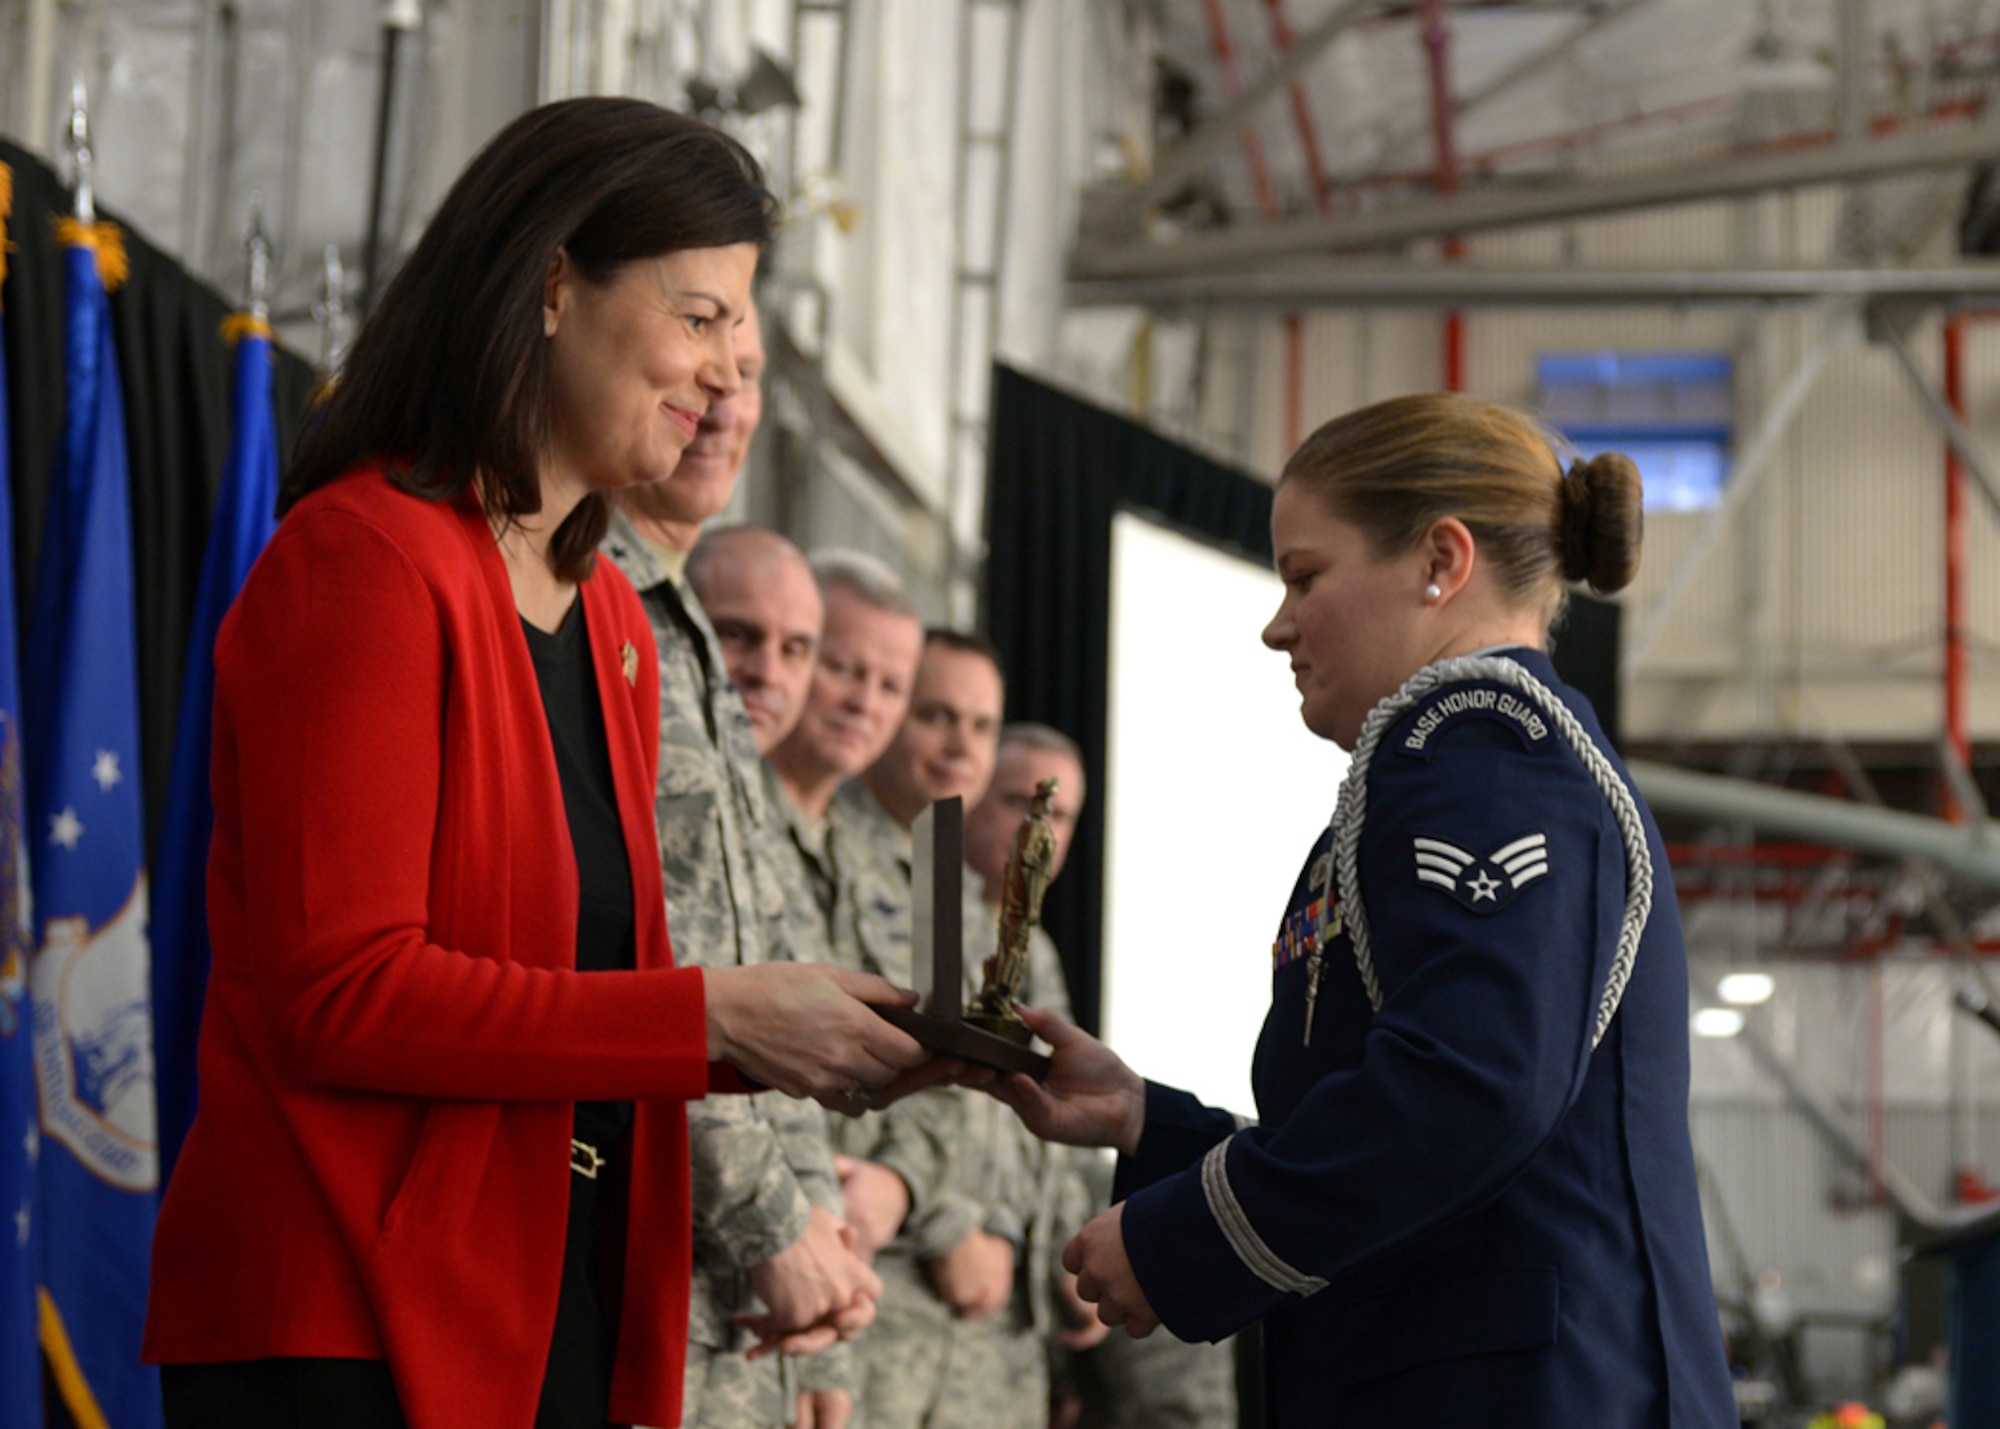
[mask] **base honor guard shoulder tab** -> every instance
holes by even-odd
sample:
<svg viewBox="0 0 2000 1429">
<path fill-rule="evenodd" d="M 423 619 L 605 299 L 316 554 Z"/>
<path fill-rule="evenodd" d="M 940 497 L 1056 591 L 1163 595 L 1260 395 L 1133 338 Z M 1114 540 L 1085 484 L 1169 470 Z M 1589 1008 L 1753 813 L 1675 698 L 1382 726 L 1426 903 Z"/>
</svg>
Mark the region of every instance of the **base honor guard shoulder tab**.
<svg viewBox="0 0 2000 1429">
<path fill-rule="evenodd" d="M 1473 719 L 1496 723 L 1515 735 L 1525 749 L 1538 749 L 1550 739 L 1552 732 L 1549 716 L 1531 696 L 1519 690 L 1481 682 L 1458 684 L 1424 694 L 1410 714 L 1400 721 L 1387 743 L 1404 755 L 1428 762 L 1438 742 L 1453 728 Z"/>
</svg>

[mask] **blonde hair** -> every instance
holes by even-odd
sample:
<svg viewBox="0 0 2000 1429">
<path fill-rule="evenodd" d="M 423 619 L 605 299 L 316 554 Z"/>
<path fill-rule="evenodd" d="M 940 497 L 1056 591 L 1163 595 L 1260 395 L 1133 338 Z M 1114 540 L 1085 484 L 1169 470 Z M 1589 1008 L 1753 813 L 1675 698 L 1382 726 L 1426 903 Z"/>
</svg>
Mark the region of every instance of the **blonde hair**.
<svg viewBox="0 0 2000 1429">
<path fill-rule="evenodd" d="M 1509 601 L 1554 620 L 1566 598 L 1565 582 L 1582 582 L 1601 595 L 1627 586 L 1638 569 L 1643 524 L 1641 483 L 1635 464 L 1616 452 L 1562 463 L 1567 445 L 1527 415 L 1497 404 L 1444 392 L 1392 398 L 1339 417 L 1316 430 L 1288 460 L 1279 482 L 1297 482 L 1323 500 L 1333 515 L 1362 531 L 1377 557 L 1398 556 L 1414 548 L 1438 520 L 1454 516 L 1468 527 Z"/>
</svg>

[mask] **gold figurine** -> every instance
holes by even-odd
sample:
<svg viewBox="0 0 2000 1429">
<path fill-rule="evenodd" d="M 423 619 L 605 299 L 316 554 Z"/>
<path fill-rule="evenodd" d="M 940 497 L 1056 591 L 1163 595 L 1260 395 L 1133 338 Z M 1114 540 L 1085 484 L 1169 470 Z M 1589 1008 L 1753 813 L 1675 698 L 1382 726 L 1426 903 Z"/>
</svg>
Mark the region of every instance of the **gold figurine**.
<svg viewBox="0 0 2000 1429">
<path fill-rule="evenodd" d="M 1020 1017 L 1016 1007 L 1029 972 L 1030 932 L 1038 921 L 1055 860 L 1056 842 L 1049 816 L 1059 783 L 1054 777 L 1039 782 L 1028 811 L 1019 828 L 1008 857 L 1000 903 L 999 929 L 996 952 L 983 963 L 981 989 L 966 1007 L 965 1022 L 1024 1046 L 1032 1042 L 1033 1032 Z"/>
</svg>

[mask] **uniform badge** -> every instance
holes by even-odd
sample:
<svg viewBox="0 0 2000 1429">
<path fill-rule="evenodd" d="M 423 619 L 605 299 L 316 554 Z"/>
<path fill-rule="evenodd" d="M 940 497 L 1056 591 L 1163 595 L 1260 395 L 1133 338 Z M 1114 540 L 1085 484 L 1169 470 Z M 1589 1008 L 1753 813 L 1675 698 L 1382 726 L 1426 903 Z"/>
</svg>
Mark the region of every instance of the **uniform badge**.
<svg viewBox="0 0 2000 1429">
<path fill-rule="evenodd" d="M 636 688 L 636 683 L 639 666 L 638 653 L 632 642 L 628 640 L 622 644 L 620 655 L 622 672 L 629 685 Z"/>
<path fill-rule="evenodd" d="M 1413 838 L 1416 876 L 1421 882 L 1443 889 L 1460 905 L 1475 913 L 1490 914 L 1508 908 L 1523 887 L 1549 873 L 1546 833 L 1537 832 L 1511 841 L 1488 855 L 1475 854 L 1447 840 L 1423 836 Z"/>
</svg>

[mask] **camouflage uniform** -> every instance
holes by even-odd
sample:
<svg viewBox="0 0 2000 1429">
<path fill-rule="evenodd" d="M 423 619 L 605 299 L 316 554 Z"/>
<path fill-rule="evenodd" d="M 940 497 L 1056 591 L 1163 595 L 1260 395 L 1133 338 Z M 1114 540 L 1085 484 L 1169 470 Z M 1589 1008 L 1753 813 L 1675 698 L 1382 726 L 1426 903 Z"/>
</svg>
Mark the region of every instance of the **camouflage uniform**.
<svg viewBox="0 0 2000 1429">
<path fill-rule="evenodd" d="M 985 1095 L 960 1093 L 959 1117 L 948 1126 L 951 1144 L 944 1203 L 969 1206 L 971 1226 L 1007 1240 L 1015 1247 L 1015 1288 L 1006 1306 L 981 1322 L 958 1318 L 937 1294 L 924 1263 L 957 1242 L 938 1235 L 914 1256 L 891 1259 L 880 1268 L 886 1287 L 876 1325 L 861 1342 L 862 1404 L 869 1429 L 1041 1429 L 1047 1422 L 1049 1391 L 1048 1343 L 1058 1324 L 1055 1284 L 1061 1248 L 1080 1225 L 1086 1200 L 1067 1149 L 1044 1144 L 1028 1133 L 1008 1107 Z M 963 919 L 968 996 L 977 989 L 981 965 L 997 944 L 998 911 L 983 902 L 977 876 L 968 873 Z M 1068 1013 L 1066 989 L 1054 946 L 1038 928 L 1031 937 L 1029 977 L 1023 1000 Z"/>
<path fill-rule="evenodd" d="M 601 548 L 638 589 L 658 644 L 661 693 L 660 766 L 655 812 L 674 953 L 678 964 L 726 968 L 788 958 L 783 889 L 761 843 L 770 819 L 747 715 L 726 674 L 711 626 L 694 597 L 620 512 L 616 514 Z M 844 1213 L 824 1114 L 815 1103 L 770 1095 L 713 1097 L 688 1104 L 693 1206 L 694 1259 L 684 1423 L 694 1429 L 756 1429 L 788 1423 L 792 1368 L 775 1357 L 752 1363 L 743 1357 L 754 1338 L 733 1323 L 732 1314 L 758 1308 L 746 1271 L 798 1241 L 813 1205 Z M 804 1363 L 798 1387 L 853 1389 L 851 1355 L 843 1346 Z"/>
<path fill-rule="evenodd" d="M 877 974 L 903 987 L 912 983 L 908 868 L 879 857 L 879 846 L 861 837 L 838 802 L 825 819 L 814 821 L 798 810 L 767 764 L 763 772 L 766 803 L 773 812 L 768 847 L 782 892 L 789 946 L 800 961 L 820 961 Z M 866 1157 L 895 1170 L 910 1188 L 911 1212 L 907 1225 L 948 1212 L 938 1204 L 947 1167 L 948 1144 L 945 1124 L 957 1109 L 951 1092 L 924 1092 L 859 1118 L 829 1117 L 835 1148 L 847 1154 Z M 978 1222 L 967 1219 L 961 1236 Z"/>
<path fill-rule="evenodd" d="M 1163 1328 L 1139 1341 L 1115 1327 L 1104 1341 L 1085 1353 L 1059 1355 L 1058 1372 L 1073 1386 L 1082 1403 L 1081 1429 L 1236 1429 L 1239 1419 L 1233 1338 L 1216 1344 L 1183 1342 Z M 1079 1152 L 1073 1162 L 1089 1196 L 1089 1215 L 1107 1207 L 1115 1168 L 1111 1157 Z"/>
<path fill-rule="evenodd" d="M 1087 1198 L 1071 1167 L 1068 1151 L 1036 1141 L 1006 1106 L 982 1094 L 942 1090 L 911 1101 L 929 1101 L 937 1114 L 930 1123 L 945 1144 L 946 1172 L 938 1195 L 912 1213 L 904 1234 L 876 1262 L 886 1287 L 876 1323 L 858 1342 L 862 1381 L 857 1413 L 871 1429 L 1042 1429 L 1048 1420 L 1048 1339 L 1057 1324 L 1054 1288 L 1061 1248 L 1082 1222 Z M 852 783 L 838 794 L 828 820 L 836 837 L 863 843 L 861 886 L 899 904 L 894 916 L 907 958 L 909 836 L 861 785 Z M 977 1229 L 1002 1237 L 1015 1246 L 1016 1287 L 1007 1305 L 983 1322 L 958 1319 L 936 1292 L 926 1263 L 948 1252 Z M 983 902 L 978 876 L 967 872 L 963 917 L 966 994 L 976 991 L 982 964 L 997 944 L 998 911 Z M 1068 1012 L 1065 983 L 1053 943 L 1037 928 L 1031 938 L 1027 1001 Z M 866 1142 L 866 1124 L 852 1129 L 856 1140 Z"/>
</svg>

